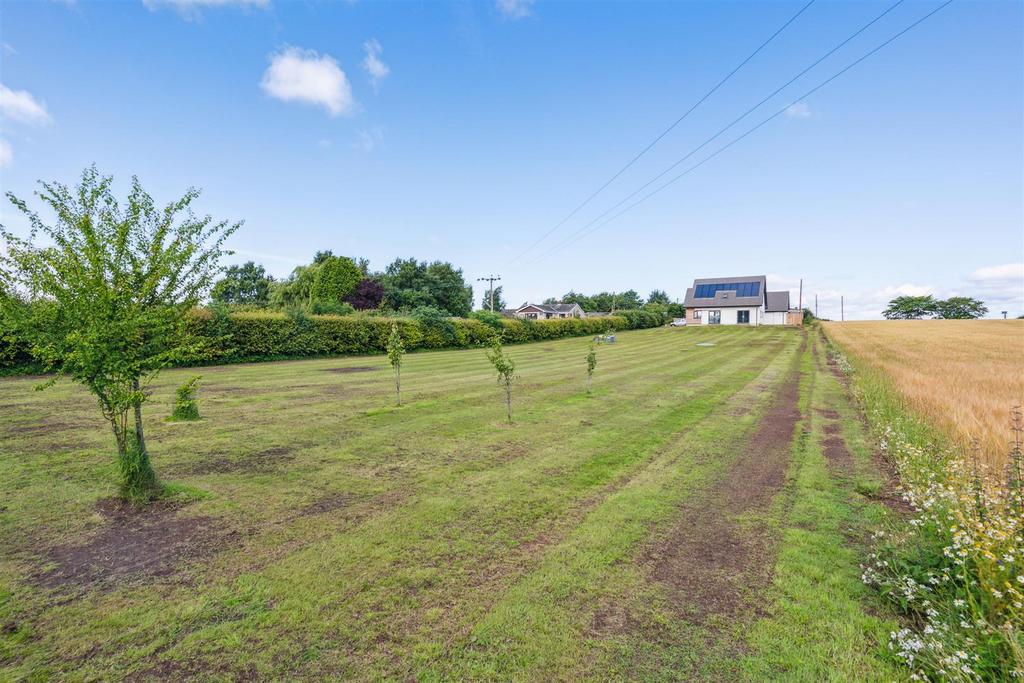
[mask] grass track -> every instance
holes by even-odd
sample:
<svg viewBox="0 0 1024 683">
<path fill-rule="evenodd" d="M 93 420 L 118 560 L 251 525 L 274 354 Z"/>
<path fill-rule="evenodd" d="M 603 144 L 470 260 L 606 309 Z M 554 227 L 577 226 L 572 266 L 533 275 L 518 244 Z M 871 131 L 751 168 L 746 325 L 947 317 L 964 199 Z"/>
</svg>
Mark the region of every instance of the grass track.
<svg viewBox="0 0 1024 683">
<path fill-rule="evenodd" d="M 703 329 L 625 332 L 617 345 L 601 347 L 593 396 L 584 393 L 586 340 L 576 338 L 510 348 L 522 374 L 514 393 L 515 426 L 506 426 L 498 387 L 480 350 L 410 354 L 403 372 L 404 408 L 392 408 L 391 377 L 382 358 L 329 359 L 203 368 L 202 422 L 183 425 L 162 422 L 174 386 L 193 372 L 172 370 L 158 380 L 146 417 L 157 470 L 194 499 L 173 517 L 203 519 L 225 539 L 217 553 L 181 563 L 170 576 L 41 589 L 29 577 L 52 558 L 52 549 L 95 540 L 109 522 L 96 508 L 113 476 L 109 438 L 88 395 L 69 384 L 34 393 L 31 379 L 0 379 L 0 491 L 6 508 L 0 515 L 0 678 L 112 679 L 192 676 L 206 680 L 251 675 L 268 678 L 567 679 L 619 677 L 672 680 L 683 670 L 708 678 L 782 670 L 768 654 L 781 638 L 796 647 L 791 672 L 818 672 L 813 626 L 842 622 L 860 637 L 838 644 L 854 672 L 885 670 L 872 647 L 882 623 L 862 613 L 855 552 L 842 536 L 865 505 L 849 503 L 858 481 L 822 473 L 813 451 L 795 448 L 789 484 L 765 517 L 781 538 L 774 583 L 762 599 L 774 611 L 749 631 L 681 622 L 664 609 L 664 594 L 639 561 L 644 548 L 673 522 L 679 505 L 722 483 L 785 375 L 801 372 L 804 407 L 842 402 L 838 386 L 823 394 L 811 350 L 797 356 L 802 335 L 791 329 Z M 810 595 L 794 577 L 803 563 L 841 577 L 828 586 L 837 611 L 794 618 Z M 816 516 L 819 542 L 831 552 L 809 562 L 803 554 L 821 549 L 790 528 L 795 514 Z M 594 626 L 595 614 L 611 603 L 638 617 L 613 634 Z M 860 435 L 850 431 L 864 479 L 873 476 Z M 330 369 L 369 366 L 373 371 L 339 375 Z M 852 408 L 844 407 L 844 425 L 855 431 Z M 828 504 L 807 497 L 825 487 Z M 644 637 L 657 625 L 658 639 Z"/>
</svg>

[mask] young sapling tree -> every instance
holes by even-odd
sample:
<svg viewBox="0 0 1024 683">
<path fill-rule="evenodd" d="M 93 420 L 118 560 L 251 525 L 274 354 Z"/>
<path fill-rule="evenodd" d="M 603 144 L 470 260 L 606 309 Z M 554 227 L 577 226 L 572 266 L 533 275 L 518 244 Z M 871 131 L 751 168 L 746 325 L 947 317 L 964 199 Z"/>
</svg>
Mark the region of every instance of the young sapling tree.
<svg viewBox="0 0 1024 683">
<path fill-rule="evenodd" d="M 592 341 L 589 346 L 589 350 L 586 356 L 587 370 L 587 393 L 591 394 L 592 377 L 597 365 L 597 357 L 595 344 Z"/>
<path fill-rule="evenodd" d="M 391 331 L 387 341 L 387 355 L 394 370 L 396 397 L 396 402 L 398 406 L 402 406 L 401 399 L 400 386 L 401 367 L 405 350 L 404 344 L 397 323 L 392 323 Z"/>
<path fill-rule="evenodd" d="M 147 397 L 147 386 L 161 369 L 188 356 L 200 344 L 187 330 L 186 315 L 206 295 L 219 271 L 222 244 L 240 225 L 193 215 L 189 207 L 200 194 L 194 188 L 166 206 L 158 206 L 134 177 L 124 207 L 114 196 L 113 181 L 92 167 L 85 170 L 77 187 L 43 182 L 36 196 L 54 215 L 49 222 L 10 192 L 6 196 L 27 218 L 32 229 L 25 238 L 0 225 L 0 324 L 31 344 L 33 354 L 49 370 L 86 386 L 96 397 L 104 418 L 109 422 L 116 442 L 121 497 L 140 504 L 160 495 L 162 488 L 151 465 L 143 428 L 142 405 Z"/>
<path fill-rule="evenodd" d="M 487 352 L 487 357 L 497 372 L 497 381 L 504 389 L 505 393 L 508 423 L 512 424 L 511 395 L 511 389 L 515 376 L 515 362 L 504 353 L 500 336 L 495 335 L 491 347 Z"/>
<path fill-rule="evenodd" d="M 181 385 L 176 391 L 175 401 L 170 419 L 173 421 L 192 421 L 200 419 L 198 408 L 197 392 L 200 376 L 194 376 Z"/>
</svg>

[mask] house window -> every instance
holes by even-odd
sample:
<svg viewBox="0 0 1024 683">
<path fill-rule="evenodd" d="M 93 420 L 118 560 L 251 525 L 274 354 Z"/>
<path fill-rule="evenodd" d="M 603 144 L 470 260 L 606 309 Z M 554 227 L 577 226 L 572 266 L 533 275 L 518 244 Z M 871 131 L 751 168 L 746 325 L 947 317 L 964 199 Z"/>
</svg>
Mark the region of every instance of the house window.
<svg viewBox="0 0 1024 683">
<path fill-rule="evenodd" d="M 708 324 L 713 324 L 713 325 L 721 323 L 721 310 L 713 310 L 708 312 Z"/>
<path fill-rule="evenodd" d="M 698 319 L 698 320 L 702 318 L 702 311 L 700 310 L 694 310 L 693 315 L 694 319 Z"/>
<path fill-rule="evenodd" d="M 737 324 L 749 324 L 750 320 L 750 310 L 741 310 L 737 312 Z"/>
</svg>

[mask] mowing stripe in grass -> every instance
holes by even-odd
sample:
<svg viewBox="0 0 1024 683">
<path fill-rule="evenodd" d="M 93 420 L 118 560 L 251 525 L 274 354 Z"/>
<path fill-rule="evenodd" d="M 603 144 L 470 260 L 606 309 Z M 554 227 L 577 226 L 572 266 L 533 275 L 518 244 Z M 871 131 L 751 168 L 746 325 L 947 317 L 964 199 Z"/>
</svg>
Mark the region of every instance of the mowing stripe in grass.
<svg viewBox="0 0 1024 683">
<path fill-rule="evenodd" d="M 574 679 L 585 670 L 593 654 L 588 639 L 592 614 L 598 604 L 627 585 L 641 585 L 646 582 L 638 566 L 628 561 L 637 546 L 656 527 L 670 520 L 679 502 L 726 471 L 737 449 L 756 422 L 759 409 L 736 419 L 725 417 L 720 405 L 715 419 L 704 419 L 663 448 L 644 468 L 590 513 L 565 541 L 549 552 L 540 566 L 510 589 L 501 600 L 448 655 L 418 672 L 423 678 L 468 679 Z M 761 375 L 761 382 L 750 382 L 730 399 L 727 405 L 763 407 L 769 395 L 759 385 L 780 374 L 789 363 L 788 354 L 780 354 Z"/>
</svg>

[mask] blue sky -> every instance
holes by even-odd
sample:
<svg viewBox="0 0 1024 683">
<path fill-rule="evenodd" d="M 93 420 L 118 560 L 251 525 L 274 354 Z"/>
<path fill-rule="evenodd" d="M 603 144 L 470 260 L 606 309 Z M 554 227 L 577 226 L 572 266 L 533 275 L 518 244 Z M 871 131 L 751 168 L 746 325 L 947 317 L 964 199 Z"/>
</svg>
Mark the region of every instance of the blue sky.
<svg viewBox="0 0 1024 683">
<path fill-rule="evenodd" d="M 190 185 L 202 188 L 201 211 L 246 222 L 230 243 L 239 262 L 253 258 L 281 277 L 320 249 L 367 258 L 379 269 L 398 256 L 450 260 L 470 279 L 498 272 L 510 304 L 578 291 L 662 288 L 680 299 L 694 277 L 768 273 L 771 288 L 793 287 L 804 278 L 805 305 L 818 293 L 821 315 L 838 317 L 838 297 L 845 296 L 847 318 L 876 318 L 889 297 L 899 293 L 966 294 L 985 299 L 993 313 L 1024 314 L 1024 57 L 1022 3 L 957 1 L 807 99 L 804 93 L 941 3 L 907 1 L 717 140 L 727 142 L 793 101 L 796 106 L 649 200 L 578 241 L 553 248 L 856 31 L 892 3 L 818 1 L 630 169 L 535 249 L 517 258 L 747 56 L 807 2 L 647 3 L 522 2 L 401 3 L 252 0 L 160 0 L 79 2 L 4 2 L 0 7 L 0 139 L 0 185 L 26 196 L 39 178 L 71 182 L 91 162 L 124 185 L 134 173 L 159 200 L 169 200 Z M 7 205 L 0 221 L 17 230 L 25 224 Z"/>
</svg>

